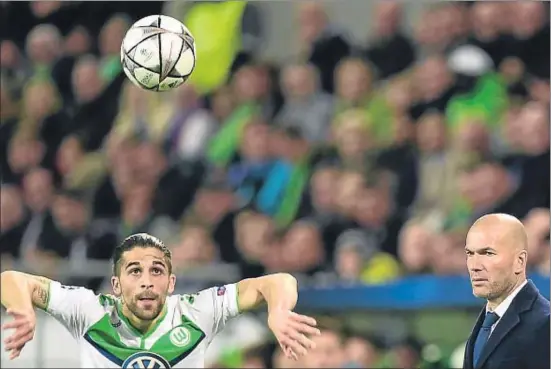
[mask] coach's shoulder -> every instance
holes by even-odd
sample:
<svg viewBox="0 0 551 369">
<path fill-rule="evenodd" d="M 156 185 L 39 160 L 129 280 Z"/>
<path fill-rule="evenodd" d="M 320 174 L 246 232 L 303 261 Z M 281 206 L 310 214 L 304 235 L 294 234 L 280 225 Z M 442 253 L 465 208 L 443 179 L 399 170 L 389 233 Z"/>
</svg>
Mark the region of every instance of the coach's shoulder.
<svg viewBox="0 0 551 369">
<path fill-rule="evenodd" d="M 541 295 L 539 295 L 535 301 L 534 306 L 533 304 L 532 311 L 535 312 L 538 316 L 543 317 L 547 317 L 548 321 L 551 313 L 550 303 L 546 298 Z"/>
</svg>

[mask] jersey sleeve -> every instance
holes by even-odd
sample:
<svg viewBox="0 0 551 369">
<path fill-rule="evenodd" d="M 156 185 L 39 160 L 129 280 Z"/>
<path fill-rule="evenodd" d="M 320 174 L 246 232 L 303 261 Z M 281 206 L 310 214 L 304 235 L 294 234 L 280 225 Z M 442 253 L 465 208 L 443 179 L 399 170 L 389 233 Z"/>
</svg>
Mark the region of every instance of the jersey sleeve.
<svg viewBox="0 0 551 369">
<path fill-rule="evenodd" d="M 227 285 L 205 289 L 194 295 L 185 295 L 181 298 L 191 309 L 202 328 L 206 330 L 206 333 L 210 340 L 224 328 L 229 319 L 239 314 L 237 299 L 237 284 Z"/>
<path fill-rule="evenodd" d="M 48 305 L 45 311 L 52 316 L 66 328 L 67 328 L 73 337 L 78 339 L 83 336 L 89 326 L 95 322 L 101 315 L 99 311 L 101 307 L 98 296 L 92 291 L 82 287 L 64 286 L 58 282 L 52 281 L 50 285 Z"/>
</svg>

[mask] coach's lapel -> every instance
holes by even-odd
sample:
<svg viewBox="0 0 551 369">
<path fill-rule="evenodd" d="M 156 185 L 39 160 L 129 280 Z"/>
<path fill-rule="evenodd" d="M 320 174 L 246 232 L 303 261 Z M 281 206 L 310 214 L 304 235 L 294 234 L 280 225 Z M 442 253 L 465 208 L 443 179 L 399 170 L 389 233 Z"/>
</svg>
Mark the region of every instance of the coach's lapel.
<svg viewBox="0 0 551 369">
<path fill-rule="evenodd" d="M 474 327 L 470 335 L 466 345 L 464 357 L 464 369 L 470 369 L 474 368 L 473 361 L 474 344 L 479 330 L 482 325 L 485 316 L 486 308 L 484 307 L 480 312 Z"/>
<path fill-rule="evenodd" d="M 518 313 L 512 309 L 508 309 L 508 310 L 498 323 L 496 327 L 490 336 L 485 346 L 484 347 L 479 360 L 476 367 L 482 367 L 488 358 L 499 345 L 505 337 L 520 321 Z"/>
<path fill-rule="evenodd" d="M 530 280 L 521 290 L 513 300 L 509 308 L 500 320 L 492 333 L 484 347 L 476 367 L 483 367 L 485 362 L 496 349 L 512 329 L 520 323 L 520 315 L 525 311 L 529 310 L 535 299 L 534 291 L 537 291 Z"/>
</svg>

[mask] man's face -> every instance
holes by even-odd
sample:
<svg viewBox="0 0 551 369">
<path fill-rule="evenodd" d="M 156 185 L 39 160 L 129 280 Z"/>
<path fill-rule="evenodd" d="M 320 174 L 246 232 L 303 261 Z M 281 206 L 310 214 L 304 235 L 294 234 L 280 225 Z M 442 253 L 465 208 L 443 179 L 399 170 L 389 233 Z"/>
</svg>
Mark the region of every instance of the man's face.
<svg viewBox="0 0 551 369">
<path fill-rule="evenodd" d="M 52 211 L 56 224 L 63 230 L 73 232 L 83 232 L 87 224 L 88 218 L 88 213 L 87 208 L 83 201 L 63 195 L 59 195 L 55 197 L 52 206 Z"/>
<path fill-rule="evenodd" d="M 319 169 L 313 174 L 310 185 L 313 201 L 318 210 L 324 210 L 328 211 L 334 210 L 335 204 L 335 193 L 339 179 L 339 172 L 331 167 L 327 169 Z"/>
<path fill-rule="evenodd" d="M 304 366 L 308 368 L 333 368 L 342 367 L 344 361 L 342 344 L 337 333 L 332 331 L 322 331 L 321 335 L 312 338 L 316 345 L 316 349 L 315 352 L 310 353 L 302 359 L 304 362 Z"/>
<path fill-rule="evenodd" d="M 40 168 L 41 169 L 35 169 L 30 172 L 24 177 L 23 184 L 24 193 L 27 204 L 33 212 L 43 212 L 49 205 L 53 195 L 53 181 L 51 173 L 48 170 Z"/>
<path fill-rule="evenodd" d="M 524 266 L 526 255 L 525 251 L 517 249 L 512 245 L 510 240 L 511 236 L 506 232 L 495 229 L 483 230 L 474 228 L 469 231 L 465 248 L 467 256 L 467 265 L 472 285 L 474 295 L 488 300 L 492 300 L 502 296 L 515 285 L 516 274 L 521 273 Z"/>
<path fill-rule="evenodd" d="M 173 293 L 175 285 L 175 276 L 169 272 L 168 265 L 163 253 L 159 249 L 151 247 L 146 248 L 140 247 L 136 247 L 123 253 L 120 263 L 119 277 L 112 277 L 113 290 L 116 295 L 121 297 L 123 303 L 132 314 L 139 319 L 149 321 L 155 319 L 161 312 L 164 306 L 167 296 Z"/>
</svg>

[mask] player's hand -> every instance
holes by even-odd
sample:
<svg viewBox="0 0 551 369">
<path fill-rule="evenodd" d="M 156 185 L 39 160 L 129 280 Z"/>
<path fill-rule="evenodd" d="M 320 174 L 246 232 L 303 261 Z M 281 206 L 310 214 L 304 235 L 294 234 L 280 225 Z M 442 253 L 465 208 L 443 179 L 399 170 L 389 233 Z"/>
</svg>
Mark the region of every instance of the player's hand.
<svg viewBox="0 0 551 369">
<path fill-rule="evenodd" d="M 289 310 L 271 311 L 268 317 L 268 325 L 274 334 L 282 350 L 287 357 L 296 360 L 301 356 L 305 355 L 311 349 L 315 349 L 315 344 L 309 337 L 320 334 L 320 330 L 316 328 L 317 323 L 313 318 L 295 313 Z"/>
<path fill-rule="evenodd" d="M 14 329 L 14 332 L 4 340 L 5 346 L 5 350 L 10 353 L 10 360 L 17 358 L 20 354 L 25 344 L 33 339 L 36 326 L 36 316 L 34 311 L 22 312 L 9 309 L 6 312 L 15 319 L 2 325 L 2 330 Z"/>
</svg>

